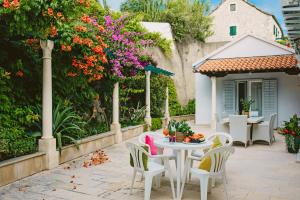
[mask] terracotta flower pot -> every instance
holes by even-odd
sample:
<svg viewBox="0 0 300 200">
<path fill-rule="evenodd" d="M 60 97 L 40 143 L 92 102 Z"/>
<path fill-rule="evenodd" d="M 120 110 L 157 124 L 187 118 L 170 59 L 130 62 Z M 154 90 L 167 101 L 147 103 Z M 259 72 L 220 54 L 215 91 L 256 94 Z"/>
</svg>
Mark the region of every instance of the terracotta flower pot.
<svg viewBox="0 0 300 200">
<path fill-rule="evenodd" d="M 184 140 L 184 133 L 180 132 L 176 132 L 176 142 L 183 142 Z"/>
</svg>

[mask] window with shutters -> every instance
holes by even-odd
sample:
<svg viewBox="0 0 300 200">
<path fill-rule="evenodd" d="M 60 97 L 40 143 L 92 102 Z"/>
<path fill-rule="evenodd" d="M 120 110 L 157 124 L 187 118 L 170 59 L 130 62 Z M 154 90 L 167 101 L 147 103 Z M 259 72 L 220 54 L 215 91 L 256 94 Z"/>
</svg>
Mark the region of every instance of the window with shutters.
<svg viewBox="0 0 300 200">
<path fill-rule="evenodd" d="M 237 26 L 230 26 L 230 36 L 234 36 L 237 35 Z"/>
<path fill-rule="evenodd" d="M 247 80 L 228 80 L 224 81 L 223 85 L 224 89 L 223 99 L 224 103 L 224 112 L 227 114 L 234 114 L 238 113 L 241 114 L 242 108 L 240 104 L 240 100 L 245 98 L 249 99 L 253 99 L 255 101 L 251 106 L 250 110 L 257 113 L 258 116 L 264 116 L 265 120 L 269 120 L 271 114 L 277 113 L 277 79 L 270 79 L 266 80 L 260 79 L 249 79 Z"/>
<path fill-rule="evenodd" d="M 230 4 L 230 11 L 236 11 L 236 4 Z"/>
</svg>

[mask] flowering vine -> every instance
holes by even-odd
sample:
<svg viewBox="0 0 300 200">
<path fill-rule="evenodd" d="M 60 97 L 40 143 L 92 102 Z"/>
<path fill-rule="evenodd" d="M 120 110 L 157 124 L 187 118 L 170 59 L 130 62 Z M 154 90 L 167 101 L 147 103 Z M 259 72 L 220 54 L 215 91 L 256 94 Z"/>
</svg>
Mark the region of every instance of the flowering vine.
<svg viewBox="0 0 300 200">
<path fill-rule="evenodd" d="M 153 44 L 153 40 L 142 40 L 136 39 L 142 34 L 140 33 L 131 31 L 127 31 L 125 27 L 128 22 L 127 17 L 123 16 L 118 19 L 114 19 L 110 16 L 108 14 L 105 18 L 105 28 L 104 33 L 109 47 L 106 51 L 107 56 L 108 54 L 110 68 L 108 73 L 120 78 L 124 78 L 127 76 L 134 76 L 138 70 L 144 69 L 143 68 L 150 63 L 143 58 L 148 57 L 144 50 L 146 46 Z"/>
</svg>

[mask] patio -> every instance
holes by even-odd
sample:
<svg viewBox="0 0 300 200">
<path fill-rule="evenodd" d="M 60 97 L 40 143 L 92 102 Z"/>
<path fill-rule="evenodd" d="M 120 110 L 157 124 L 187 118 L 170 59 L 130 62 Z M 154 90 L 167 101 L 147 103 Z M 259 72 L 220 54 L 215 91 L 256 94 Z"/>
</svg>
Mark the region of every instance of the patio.
<svg viewBox="0 0 300 200">
<path fill-rule="evenodd" d="M 123 143 L 104 149 L 111 161 L 101 165 L 86 168 L 82 167 L 83 162 L 90 156 L 83 157 L 60 166 L 54 169 L 37 174 L 1 188 L 0 195 L 0 200 L 43 199 L 47 200 L 54 199 L 85 199 L 89 200 L 98 199 L 106 199 L 111 200 L 122 199 L 135 200 L 143 198 L 143 183 L 138 181 L 135 183 L 133 195 L 129 195 L 129 190 L 132 173 L 132 170 L 129 164 L 129 154 Z M 297 199 L 300 192 L 300 184 L 299 179 L 300 175 L 299 164 L 295 163 L 295 154 L 288 154 L 285 149 L 285 144 L 282 136 L 276 134 L 276 141 L 272 146 L 257 144 L 252 145 L 246 149 L 241 146 L 235 146 L 235 152 L 229 159 L 227 167 L 229 196 L 231 200 L 239 199 L 272 200 L 293 200 Z M 161 188 L 158 189 L 152 188 L 151 199 L 159 199 L 163 200 L 167 199 L 171 199 L 171 192 L 168 179 L 163 177 Z M 183 199 L 199 199 L 199 184 L 198 180 L 192 177 L 192 182 L 188 184 L 185 188 Z M 225 195 L 223 189 L 223 185 L 217 182 L 216 186 L 208 196 L 209 200 L 218 200 L 225 199 Z M 208 134 L 211 132 L 206 128 L 193 125 L 193 130 L 203 132 Z M 137 137 L 129 141 L 137 142 Z M 174 162 L 170 163 L 174 168 Z M 69 165 L 71 169 L 66 169 Z"/>
</svg>

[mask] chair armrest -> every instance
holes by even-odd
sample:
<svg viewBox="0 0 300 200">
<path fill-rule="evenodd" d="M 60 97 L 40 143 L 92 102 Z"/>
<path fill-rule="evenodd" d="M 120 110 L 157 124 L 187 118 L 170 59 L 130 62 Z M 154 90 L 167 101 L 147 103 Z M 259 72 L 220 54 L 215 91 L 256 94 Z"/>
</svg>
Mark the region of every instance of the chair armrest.
<svg viewBox="0 0 300 200">
<path fill-rule="evenodd" d="M 172 158 L 172 155 L 149 155 L 149 158 L 158 158 L 163 159 L 168 158 Z"/>
</svg>

